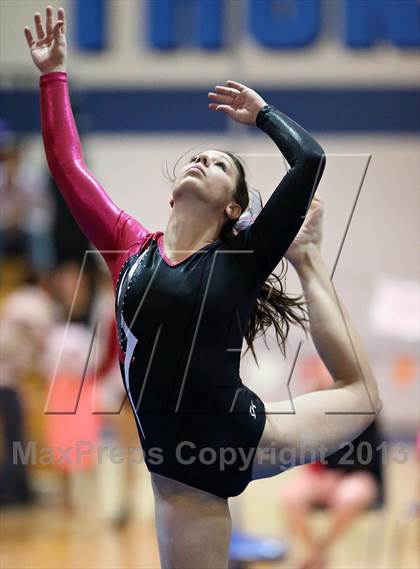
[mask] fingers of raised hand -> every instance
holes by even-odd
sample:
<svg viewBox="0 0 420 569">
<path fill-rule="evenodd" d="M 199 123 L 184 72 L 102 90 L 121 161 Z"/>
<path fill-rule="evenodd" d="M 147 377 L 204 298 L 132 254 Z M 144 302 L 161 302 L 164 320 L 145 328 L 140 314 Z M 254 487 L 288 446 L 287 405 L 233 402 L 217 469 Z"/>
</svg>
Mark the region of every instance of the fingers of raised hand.
<svg viewBox="0 0 420 569">
<path fill-rule="evenodd" d="M 54 33 L 58 22 L 54 25 L 53 16 L 53 8 L 49 4 L 46 8 L 46 33 L 47 37 Z M 42 24 L 41 15 L 35 12 L 34 17 L 35 28 L 38 40 L 41 40 L 45 39 L 45 33 L 44 28 Z M 31 31 L 29 27 L 25 25 L 24 30 L 25 37 L 29 47 L 31 48 L 37 43 L 34 39 Z M 58 10 L 58 21 L 65 23 L 65 14 L 64 10 L 61 6 Z M 61 27 L 61 31 L 64 31 L 61 26 L 57 30 L 58 31 Z"/>
<path fill-rule="evenodd" d="M 221 111 L 225 113 L 232 118 L 236 117 L 235 116 L 235 111 L 231 106 L 227 105 L 217 105 L 219 104 L 210 103 L 209 106 L 212 110 Z"/>
<path fill-rule="evenodd" d="M 228 105 L 222 105 L 219 103 L 209 103 L 208 107 L 212 110 L 218 111 L 219 110 L 223 107 L 225 107 Z"/>
<path fill-rule="evenodd" d="M 234 88 L 236 90 L 240 92 L 248 87 L 242 84 L 232 80 L 227 80 L 226 83 L 230 88 Z"/>
<path fill-rule="evenodd" d="M 45 34 L 42 23 L 40 14 L 35 12 L 34 17 L 34 22 L 38 40 L 42 40 L 44 38 Z"/>
<path fill-rule="evenodd" d="M 24 31 L 25 37 L 29 47 L 31 48 L 35 43 L 32 34 L 30 30 L 27 26 L 25 26 Z"/>
<path fill-rule="evenodd" d="M 52 6 L 47 6 L 46 11 L 46 29 L 47 35 L 51 35 L 53 32 L 53 10 Z"/>
<path fill-rule="evenodd" d="M 64 8 L 60 7 L 58 10 L 58 19 L 64 22 L 64 24 L 66 23 L 65 18 L 65 13 Z"/>
<path fill-rule="evenodd" d="M 62 7 L 58 8 L 58 18 L 56 23 L 54 25 L 53 14 L 53 7 L 49 5 L 46 9 L 46 23 L 47 35 L 56 34 L 60 31 L 64 32 L 63 26 L 65 25 L 65 13 Z M 63 27 L 61 24 L 62 21 Z"/>
<path fill-rule="evenodd" d="M 241 92 L 237 89 L 218 85 L 214 88 L 216 92 L 224 95 L 228 95 L 232 97 L 233 98 L 239 95 L 240 93 Z"/>
<path fill-rule="evenodd" d="M 233 97 L 229 95 L 223 95 L 218 93 L 210 92 L 209 91 L 208 96 L 208 97 L 216 102 L 221 103 L 223 103 L 232 104 L 233 100 Z"/>
<path fill-rule="evenodd" d="M 224 86 L 216 85 L 214 91 L 216 92 L 209 92 L 208 95 L 209 98 L 218 103 L 231 105 L 234 103 L 235 99 L 241 93 L 237 89 L 225 87 Z"/>
</svg>

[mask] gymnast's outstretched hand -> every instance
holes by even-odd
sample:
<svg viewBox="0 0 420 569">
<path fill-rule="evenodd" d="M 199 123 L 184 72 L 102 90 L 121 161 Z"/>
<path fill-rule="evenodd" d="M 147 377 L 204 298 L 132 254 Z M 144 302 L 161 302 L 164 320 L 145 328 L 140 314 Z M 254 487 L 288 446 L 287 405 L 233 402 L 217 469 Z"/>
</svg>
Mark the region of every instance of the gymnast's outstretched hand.
<svg viewBox="0 0 420 569">
<path fill-rule="evenodd" d="M 286 259 L 296 266 L 304 259 L 306 251 L 310 248 L 314 248 L 320 251 L 321 249 L 324 202 L 316 193 L 313 198 L 303 224 L 294 240 L 285 254 Z"/>
<path fill-rule="evenodd" d="M 267 104 L 259 94 L 250 88 L 231 80 L 227 80 L 225 86 L 215 86 L 215 92 L 208 92 L 208 97 L 215 102 L 209 103 L 209 108 L 215 111 L 220 111 L 225 113 L 236 122 L 249 125 L 255 125 L 259 110 Z"/>
<path fill-rule="evenodd" d="M 24 32 L 27 43 L 30 49 L 33 62 L 43 74 L 55 71 L 60 71 L 65 72 L 66 48 L 65 21 L 65 15 L 63 7 L 58 9 L 58 19 L 54 25 L 53 16 L 53 10 L 52 6 L 47 6 L 46 11 L 46 27 L 45 31 L 42 23 L 41 16 L 38 12 L 34 14 L 34 23 L 38 40 L 34 40 L 30 28 L 25 25 Z"/>
</svg>

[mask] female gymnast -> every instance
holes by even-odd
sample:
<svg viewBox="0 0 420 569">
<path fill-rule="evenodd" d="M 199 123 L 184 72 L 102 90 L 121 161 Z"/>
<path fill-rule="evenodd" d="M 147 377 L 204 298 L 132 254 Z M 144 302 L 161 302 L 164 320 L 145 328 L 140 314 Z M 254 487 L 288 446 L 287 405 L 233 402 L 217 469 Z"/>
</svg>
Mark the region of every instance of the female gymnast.
<svg viewBox="0 0 420 569">
<path fill-rule="evenodd" d="M 70 104 L 65 66 L 66 54 L 65 15 L 62 7 L 54 24 L 52 6 L 47 6 L 45 31 L 38 12 L 34 17 L 37 41 L 26 26 L 25 35 L 35 65 L 39 68 L 42 133 L 49 168 L 70 209 L 86 236 L 101 252 L 111 272 L 116 294 L 116 310 L 122 378 L 134 415 L 154 493 L 157 531 L 162 566 L 166 568 L 227 568 L 231 524 L 227 498 L 240 494 L 251 480 L 275 475 L 295 465 L 316 460 L 336 450 L 343 441 L 352 440 L 370 424 L 381 407 L 377 384 L 356 330 L 335 293 L 320 254 L 321 230 L 318 200 L 312 200 L 326 161 L 322 148 L 304 129 L 244 85 L 231 80 L 209 93 L 209 109 L 225 113 L 237 123 L 259 127 L 272 139 L 291 166 L 255 220 L 239 233 L 231 231 L 250 201 L 240 159 L 230 152 L 213 149 L 195 155 L 174 180 L 170 204 L 173 209 L 165 231 L 151 232 L 113 203 L 85 165 Z M 265 403 L 241 382 L 239 367 L 242 343 L 264 327 L 264 306 L 276 292 L 266 281 L 286 253 L 300 276 L 308 308 L 311 335 L 319 353 L 335 381 L 333 389 L 310 393 L 285 401 Z M 293 462 L 285 458 L 284 449 L 296 451 Z M 301 450 L 312 449 L 311 456 Z"/>
</svg>

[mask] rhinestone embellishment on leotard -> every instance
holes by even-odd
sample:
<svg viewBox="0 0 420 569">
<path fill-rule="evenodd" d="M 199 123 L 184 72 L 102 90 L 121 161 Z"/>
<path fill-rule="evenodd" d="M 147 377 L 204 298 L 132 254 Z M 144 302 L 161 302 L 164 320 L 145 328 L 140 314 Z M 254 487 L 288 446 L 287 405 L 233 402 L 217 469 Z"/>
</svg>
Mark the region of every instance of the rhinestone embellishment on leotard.
<svg viewBox="0 0 420 569">
<path fill-rule="evenodd" d="M 118 339 L 120 347 L 123 353 L 126 353 L 127 339 L 122 323 L 122 316 L 127 294 L 131 286 L 134 276 L 143 266 L 151 248 L 150 244 L 146 251 L 142 250 L 134 255 L 128 258 L 122 267 L 118 276 L 117 299 L 118 299 L 120 288 L 124 283 L 125 278 L 130 279 L 116 306 L 117 318 Z M 130 277 L 129 273 L 133 270 L 133 273 Z M 136 261 L 142 256 L 139 262 Z"/>
</svg>

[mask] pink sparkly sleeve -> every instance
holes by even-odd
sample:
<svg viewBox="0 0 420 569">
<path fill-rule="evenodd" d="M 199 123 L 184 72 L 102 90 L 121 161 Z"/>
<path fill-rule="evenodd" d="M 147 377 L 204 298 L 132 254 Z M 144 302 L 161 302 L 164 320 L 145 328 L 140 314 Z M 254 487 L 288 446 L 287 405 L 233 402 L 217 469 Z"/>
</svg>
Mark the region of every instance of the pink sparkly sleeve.
<svg viewBox="0 0 420 569">
<path fill-rule="evenodd" d="M 40 76 L 40 98 L 42 134 L 47 161 L 52 176 L 73 216 L 88 239 L 101 253 L 114 277 L 117 270 L 128 249 L 135 244 L 143 242 L 150 234 L 140 223 L 126 213 L 111 200 L 100 184 L 90 172 L 85 164 L 70 102 L 66 72 L 52 72 Z"/>
</svg>

